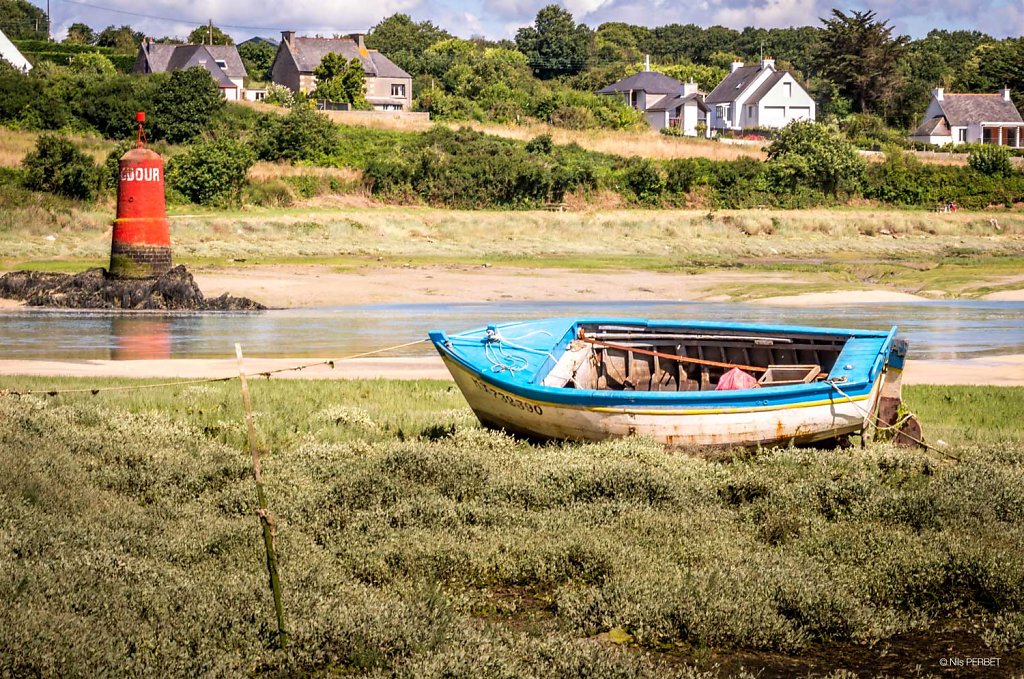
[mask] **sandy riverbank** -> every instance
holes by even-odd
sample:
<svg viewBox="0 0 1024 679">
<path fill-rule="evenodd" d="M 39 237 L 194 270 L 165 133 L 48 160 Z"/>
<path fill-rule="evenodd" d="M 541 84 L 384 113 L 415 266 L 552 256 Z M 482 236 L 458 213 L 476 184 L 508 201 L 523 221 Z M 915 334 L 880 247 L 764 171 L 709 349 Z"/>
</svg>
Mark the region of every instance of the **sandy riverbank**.
<svg viewBox="0 0 1024 679">
<path fill-rule="evenodd" d="M 0 375 L 137 378 L 182 380 L 233 377 L 238 375 L 235 359 L 169 359 L 165 360 L 105 360 L 57 361 L 0 360 Z M 246 370 L 249 375 L 308 365 L 304 370 L 278 373 L 273 378 L 294 379 L 451 379 L 449 374 L 438 357 L 413 357 L 409 358 L 365 358 L 338 362 L 333 369 L 326 365 L 312 365 L 325 359 L 246 358 Z M 908 360 L 904 384 L 924 384 L 1024 386 L 1024 354 L 949 361 L 929 360 Z"/>
<path fill-rule="evenodd" d="M 194 278 L 208 298 L 225 293 L 252 298 L 271 307 L 343 306 L 364 304 L 473 303 L 506 300 L 533 301 L 579 300 L 584 301 L 729 301 L 729 296 L 721 294 L 721 289 L 748 286 L 753 290 L 806 285 L 820 282 L 812 276 L 779 272 L 710 271 L 699 273 L 632 271 L 583 271 L 553 268 L 494 267 L 476 266 L 371 267 L 342 272 L 328 266 L 304 265 L 195 269 Z M 762 298 L 756 302 L 785 306 L 812 306 L 919 301 L 929 298 L 887 289 L 865 289 L 806 293 Z M 1024 301 L 1024 289 L 995 292 L 981 298 L 1004 301 Z"/>
<path fill-rule="evenodd" d="M 631 271 L 581 271 L 553 268 L 534 269 L 521 267 L 443 266 L 362 268 L 350 271 L 339 271 L 327 266 L 272 265 L 261 267 L 206 270 L 198 269 L 192 273 L 207 298 L 227 293 L 252 298 L 272 307 L 342 306 L 363 304 L 474 303 L 507 300 L 527 301 L 560 300 L 600 301 L 645 300 L 699 301 L 713 296 L 718 287 L 740 285 L 800 285 L 801 279 L 785 273 L 750 273 L 714 271 L 696 274 Z"/>
<path fill-rule="evenodd" d="M 885 288 L 820 291 L 824 279 L 812 274 L 788 272 L 708 271 L 698 273 L 622 270 L 582 271 L 569 269 L 479 265 L 371 266 L 342 271 L 327 265 L 292 264 L 237 267 L 195 267 L 191 271 L 207 299 L 225 294 L 248 297 L 273 308 L 322 307 L 374 304 L 477 303 L 509 300 L 524 301 L 728 301 L 733 298 L 722 291 L 741 291 L 744 297 L 769 293 L 754 302 L 778 306 L 825 307 L 848 304 L 911 302 L 929 298 Z M 1024 301 L 1024 289 L 993 292 L 980 299 L 1004 301 Z M 21 303 L 0 298 L 0 311 L 18 307 Z M 769 295 L 775 289 L 795 290 L 797 294 Z M 800 286 L 816 286 L 819 291 L 799 293 Z"/>
</svg>

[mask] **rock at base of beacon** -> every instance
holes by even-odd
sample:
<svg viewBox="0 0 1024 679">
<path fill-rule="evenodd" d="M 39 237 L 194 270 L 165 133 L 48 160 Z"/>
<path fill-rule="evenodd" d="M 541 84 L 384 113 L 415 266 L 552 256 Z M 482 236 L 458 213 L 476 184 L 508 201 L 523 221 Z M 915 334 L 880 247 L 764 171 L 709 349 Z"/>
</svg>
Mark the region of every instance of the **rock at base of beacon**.
<svg viewBox="0 0 1024 679">
<path fill-rule="evenodd" d="M 111 276 L 104 268 L 94 268 L 78 274 L 67 274 L 27 271 L 12 272 L 0 277 L 0 297 L 25 301 L 27 306 L 72 309 L 147 310 L 185 310 L 252 311 L 265 310 L 266 306 L 247 298 L 230 296 L 226 293 L 214 299 L 206 299 L 190 273 L 182 264 L 155 278 L 126 279 Z"/>
</svg>

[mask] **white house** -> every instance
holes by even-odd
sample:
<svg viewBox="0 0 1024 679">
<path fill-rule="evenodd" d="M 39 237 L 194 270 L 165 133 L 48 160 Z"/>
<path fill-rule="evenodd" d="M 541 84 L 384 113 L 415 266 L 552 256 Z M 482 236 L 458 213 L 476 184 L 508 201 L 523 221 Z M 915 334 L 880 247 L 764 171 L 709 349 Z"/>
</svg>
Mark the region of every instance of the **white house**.
<svg viewBox="0 0 1024 679">
<path fill-rule="evenodd" d="M 644 113 L 649 125 L 656 130 L 668 127 L 680 127 L 686 136 L 697 136 L 697 124 L 702 121 L 706 125 L 708 109 L 695 83 L 683 83 L 657 72 L 645 70 L 623 79 L 598 91 L 602 95 L 622 97 L 627 105 Z"/>
<path fill-rule="evenodd" d="M 0 58 L 7 61 L 18 70 L 26 73 L 32 69 L 32 65 L 21 53 L 2 31 L 0 31 Z"/>
<path fill-rule="evenodd" d="M 921 124 L 909 137 L 913 141 L 939 145 L 969 143 L 986 143 L 1024 149 L 1024 120 L 1010 97 L 1010 91 L 1007 87 L 995 94 L 973 94 L 945 93 L 943 88 L 935 88 Z"/>
<path fill-rule="evenodd" d="M 155 43 L 150 39 L 142 41 L 133 69 L 133 73 L 145 73 L 168 72 L 186 69 L 199 66 L 208 71 L 225 99 L 238 100 L 243 98 L 244 79 L 248 75 L 236 48 L 232 45 L 180 45 Z"/>
<path fill-rule="evenodd" d="M 746 66 L 741 62 L 734 62 L 730 73 L 706 98 L 706 103 L 710 109 L 711 127 L 719 131 L 758 128 L 781 128 L 795 120 L 814 120 L 816 114 L 814 101 L 791 73 L 787 71 L 776 71 L 774 59 L 765 58 L 757 65 Z"/>
</svg>

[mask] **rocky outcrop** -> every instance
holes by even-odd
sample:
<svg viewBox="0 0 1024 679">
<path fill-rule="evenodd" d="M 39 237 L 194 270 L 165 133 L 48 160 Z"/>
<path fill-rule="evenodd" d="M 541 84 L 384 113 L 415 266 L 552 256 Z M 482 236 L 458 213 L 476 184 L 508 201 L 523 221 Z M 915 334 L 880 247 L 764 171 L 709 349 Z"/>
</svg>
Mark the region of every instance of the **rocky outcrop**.
<svg viewBox="0 0 1024 679">
<path fill-rule="evenodd" d="M 174 310 L 265 310 L 265 306 L 248 298 L 223 295 L 207 300 L 190 273 L 182 264 L 155 278 L 125 279 L 112 277 L 104 268 L 94 268 L 78 274 L 65 274 L 30 271 L 15 271 L 0 277 L 0 297 L 25 301 L 27 306 L 74 309 Z"/>
</svg>

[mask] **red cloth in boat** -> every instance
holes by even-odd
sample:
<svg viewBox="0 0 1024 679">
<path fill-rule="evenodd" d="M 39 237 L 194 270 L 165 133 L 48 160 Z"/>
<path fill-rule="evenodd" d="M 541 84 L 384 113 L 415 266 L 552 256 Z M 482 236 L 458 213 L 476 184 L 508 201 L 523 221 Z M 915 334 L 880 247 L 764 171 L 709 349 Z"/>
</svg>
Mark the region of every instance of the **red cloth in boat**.
<svg viewBox="0 0 1024 679">
<path fill-rule="evenodd" d="M 740 390 L 756 388 L 759 386 L 756 378 L 744 371 L 738 368 L 733 368 L 724 374 L 717 384 L 716 390 Z"/>
</svg>

